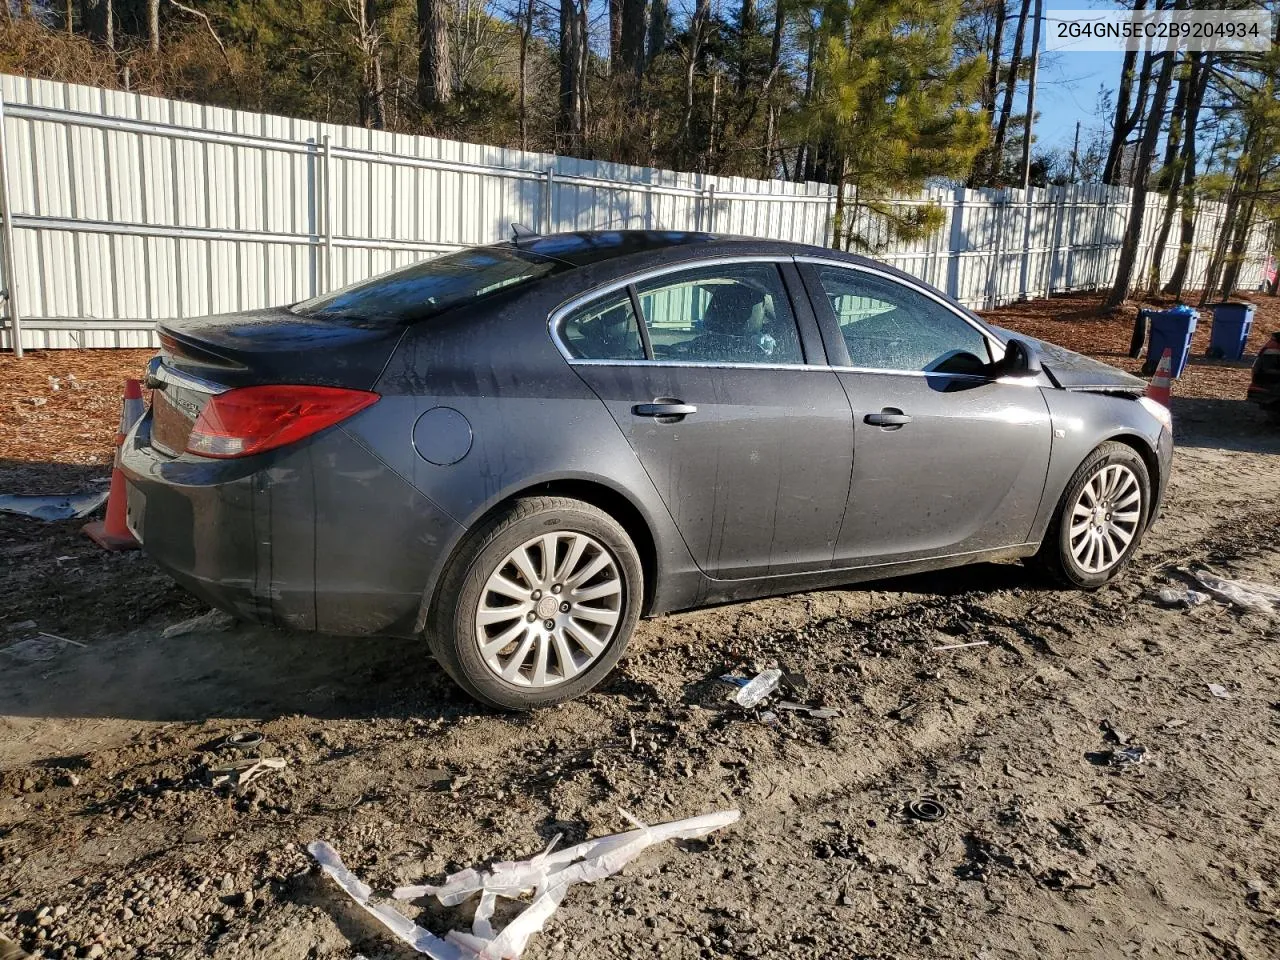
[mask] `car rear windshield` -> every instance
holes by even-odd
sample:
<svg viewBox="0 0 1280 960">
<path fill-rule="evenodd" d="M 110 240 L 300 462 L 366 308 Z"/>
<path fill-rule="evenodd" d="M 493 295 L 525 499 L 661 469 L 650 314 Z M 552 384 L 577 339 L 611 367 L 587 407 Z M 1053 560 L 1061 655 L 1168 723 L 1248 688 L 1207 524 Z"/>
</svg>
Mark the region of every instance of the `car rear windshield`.
<svg viewBox="0 0 1280 960">
<path fill-rule="evenodd" d="M 410 324 L 432 317 L 452 308 L 569 268 L 567 263 L 525 252 L 508 245 L 472 248 L 418 263 L 358 282 L 342 289 L 294 305 L 291 309 L 297 314 L 367 325 L 372 323 L 392 325 Z"/>
</svg>

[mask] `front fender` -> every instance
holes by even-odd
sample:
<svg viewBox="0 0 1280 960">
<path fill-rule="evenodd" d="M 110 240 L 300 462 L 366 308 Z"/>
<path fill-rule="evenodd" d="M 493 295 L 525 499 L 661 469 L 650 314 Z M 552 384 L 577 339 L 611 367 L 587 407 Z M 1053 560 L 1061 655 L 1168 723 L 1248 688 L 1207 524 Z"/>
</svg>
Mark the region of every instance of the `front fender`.
<svg viewBox="0 0 1280 960">
<path fill-rule="evenodd" d="M 1049 408 L 1053 437 L 1044 495 L 1029 537 L 1034 542 L 1041 541 L 1057 509 L 1064 491 L 1072 476 L 1087 456 L 1102 443 L 1113 440 L 1129 443 L 1143 455 L 1152 474 L 1153 501 L 1151 517 L 1156 515 L 1167 485 L 1172 452 L 1172 435 L 1133 397 L 1123 394 L 1052 389 L 1043 391 Z"/>
</svg>

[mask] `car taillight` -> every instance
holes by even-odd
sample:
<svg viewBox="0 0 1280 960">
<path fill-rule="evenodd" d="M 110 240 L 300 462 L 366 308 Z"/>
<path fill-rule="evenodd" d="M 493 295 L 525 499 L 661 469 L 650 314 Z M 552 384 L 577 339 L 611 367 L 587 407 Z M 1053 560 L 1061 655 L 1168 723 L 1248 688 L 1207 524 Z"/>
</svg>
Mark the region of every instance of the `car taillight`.
<svg viewBox="0 0 1280 960">
<path fill-rule="evenodd" d="M 291 385 L 265 385 L 233 389 L 213 396 L 206 404 L 194 424 L 187 443 L 187 451 L 202 456 L 217 458 L 236 458 L 264 452 L 302 439 L 337 423 L 378 401 L 379 395 L 371 392 L 328 387 Z"/>
</svg>

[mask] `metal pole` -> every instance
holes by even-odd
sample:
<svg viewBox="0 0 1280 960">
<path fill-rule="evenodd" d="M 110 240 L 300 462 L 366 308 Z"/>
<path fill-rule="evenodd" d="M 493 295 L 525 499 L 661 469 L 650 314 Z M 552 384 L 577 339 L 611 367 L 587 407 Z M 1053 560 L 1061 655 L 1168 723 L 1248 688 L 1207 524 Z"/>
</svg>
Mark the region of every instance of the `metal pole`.
<svg viewBox="0 0 1280 960">
<path fill-rule="evenodd" d="M 1075 179 L 1078 161 L 1078 150 L 1081 127 L 1081 121 L 1077 120 L 1075 130 L 1075 135 L 1072 153 L 1069 183 L 1074 183 Z"/>
<path fill-rule="evenodd" d="M 1030 64 L 1026 110 L 1024 121 L 1024 137 L 1022 161 L 1023 171 L 1023 190 L 1029 189 L 1030 183 L 1031 145 L 1032 139 L 1039 55 L 1041 38 L 1041 24 L 1043 13 L 1043 0 L 1036 0 L 1034 7 L 1033 37 Z"/>
<path fill-rule="evenodd" d="M 0 243 L 3 247 L 4 296 L 8 309 L 8 324 L 14 357 L 20 359 L 24 356 L 21 335 L 21 319 L 16 292 L 16 264 L 9 181 L 7 169 L 8 149 L 5 127 L 4 97 L 0 94 L 0 217 L 3 221 L 3 231 L 0 235 Z"/>
<path fill-rule="evenodd" d="M 1032 139 L 1041 30 L 1042 8 L 1043 0 L 1035 0 L 1033 35 L 1024 131 L 1023 154 L 1024 225 L 1020 275 L 1020 300 L 1027 300 L 1029 295 L 1030 251 L 1032 208 L 1032 189 L 1030 181 Z"/>
<path fill-rule="evenodd" d="M 325 133 L 322 137 L 322 170 L 324 206 L 324 219 L 325 269 L 325 290 L 331 289 L 333 282 L 333 224 L 332 209 L 330 136 Z"/>
<path fill-rule="evenodd" d="M 554 167 L 548 167 L 545 174 L 545 195 L 543 235 L 554 233 L 554 202 L 555 182 Z"/>
</svg>

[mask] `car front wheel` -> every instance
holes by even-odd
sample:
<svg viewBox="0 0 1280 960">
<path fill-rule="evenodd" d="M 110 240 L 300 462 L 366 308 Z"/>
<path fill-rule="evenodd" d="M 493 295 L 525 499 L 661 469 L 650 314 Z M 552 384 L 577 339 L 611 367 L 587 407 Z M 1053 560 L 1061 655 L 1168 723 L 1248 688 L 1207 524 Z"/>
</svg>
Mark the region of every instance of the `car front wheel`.
<svg viewBox="0 0 1280 960">
<path fill-rule="evenodd" d="M 481 702 L 504 709 L 527 710 L 556 703 L 584 694 L 605 678 L 620 658 L 637 621 L 643 589 L 642 567 L 634 545 L 624 529 L 609 515 L 588 503 L 559 497 L 535 497 L 521 500 L 483 524 L 464 543 L 446 571 L 428 626 L 428 640 L 434 655 L 458 684 Z"/>
<path fill-rule="evenodd" d="M 1082 589 L 1095 589 L 1110 581 L 1122 571 L 1136 551 L 1146 527 L 1151 503 L 1150 477 L 1145 462 L 1133 448 L 1119 442 L 1105 442 L 1093 451 L 1079 467 L 1068 484 L 1035 560 L 1036 564 L 1064 583 Z"/>
</svg>

